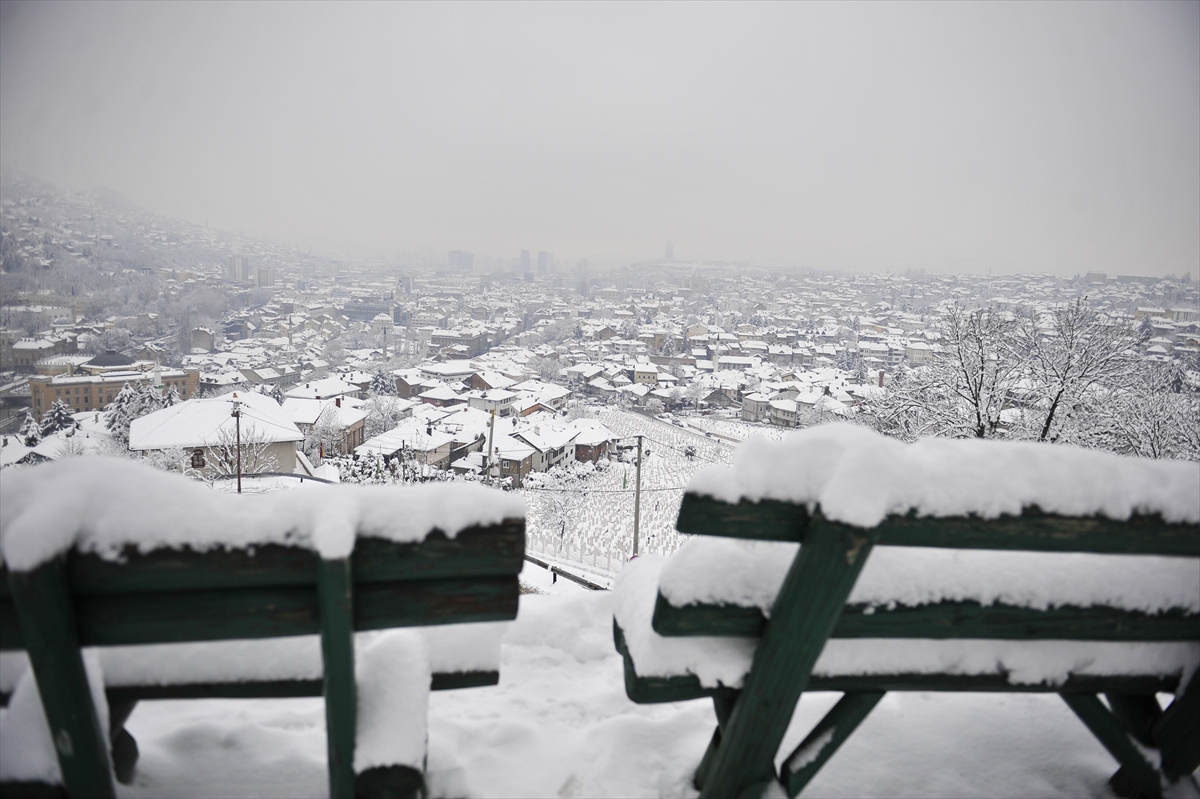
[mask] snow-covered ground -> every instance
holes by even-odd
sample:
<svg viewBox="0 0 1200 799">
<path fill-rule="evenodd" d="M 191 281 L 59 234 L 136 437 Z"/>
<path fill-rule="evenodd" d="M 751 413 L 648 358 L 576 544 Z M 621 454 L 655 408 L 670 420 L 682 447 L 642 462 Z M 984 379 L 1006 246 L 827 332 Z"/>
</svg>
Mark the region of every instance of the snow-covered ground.
<svg viewBox="0 0 1200 799">
<path fill-rule="evenodd" d="M 708 700 L 652 706 L 636 706 L 625 697 L 621 661 L 611 643 L 612 596 L 607 592 L 589 592 L 561 579 L 551 585 L 548 571 L 530 566 L 521 579 L 546 594 L 522 596 L 520 613 L 505 635 L 500 686 L 430 694 L 428 768 L 431 795 L 484 797 L 695 796 L 689 781 L 716 722 Z M 806 797 L 1110 797 L 1106 782 L 1117 765 L 1056 695 L 895 693 L 887 696 L 802 795 Z M 327 796 L 323 708 L 320 699 L 162 701 L 141 703 L 127 724 L 142 749 L 135 784 L 118 790 L 125 797 Z M 788 753 L 838 697 L 815 692 L 802 698 L 782 750 Z M 1198 795 L 1191 786 L 1181 785 L 1177 795 Z"/>
</svg>

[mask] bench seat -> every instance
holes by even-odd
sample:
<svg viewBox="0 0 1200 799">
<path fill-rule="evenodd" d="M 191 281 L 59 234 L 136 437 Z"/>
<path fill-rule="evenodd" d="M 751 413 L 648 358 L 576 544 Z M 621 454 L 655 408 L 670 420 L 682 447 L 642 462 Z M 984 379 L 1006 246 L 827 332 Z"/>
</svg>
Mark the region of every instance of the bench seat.
<svg viewBox="0 0 1200 799">
<path fill-rule="evenodd" d="M 837 629 L 813 668 L 808 690 L 934 690 L 1081 693 L 1145 693 L 1172 692 L 1200 666 L 1200 642 L 1192 640 L 1134 642 L 1047 640 L 1043 641 L 980 639 L 927 640 L 931 636 L 894 637 L 904 630 L 878 630 L 890 637 L 837 637 Z M 729 625 L 718 625 L 719 634 L 700 635 L 700 626 L 689 625 L 686 634 L 667 636 L 656 629 L 663 602 L 659 584 L 675 557 L 644 556 L 625 568 L 615 588 L 614 641 L 624 660 L 626 685 L 630 698 L 639 703 L 667 702 L 709 696 L 742 688 L 755 656 L 756 638 L 730 636 Z M 723 608 L 715 604 L 708 608 L 715 614 Z"/>
<path fill-rule="evenodd" d="M 323 673 L 319 636 L 280 638 L 95 648 L 105 675 L 104 681 L 110 704 L 139 699 L 278 697 L 321 696 Z M 500 640 L 508 625 L 501 623 L 479 623 L 413 629 L 421 637 L 428 652 L 432 674 L 432 691 L 498 684 L 499 674 Z M 4 703 L 29 665 L 24 651 L 0 652 L 0 705 Z M 355 634 L 357 652 L 384 633 L 368 632 Z"/>
</svg>

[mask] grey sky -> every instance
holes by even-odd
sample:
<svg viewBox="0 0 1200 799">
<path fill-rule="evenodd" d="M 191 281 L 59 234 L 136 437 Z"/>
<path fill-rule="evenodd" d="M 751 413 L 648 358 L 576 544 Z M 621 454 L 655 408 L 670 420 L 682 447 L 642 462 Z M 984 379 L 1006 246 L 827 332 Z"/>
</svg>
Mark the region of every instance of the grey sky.
<svg viewBox="0 0 1200 799">
<path fill-rule="evenodd" d="M 71 188 L 110 186 L 151 211 L 347 255 L 458 248 L 505 255 L 542 248 L 570 257 L 607 253 L 656 258 L 671 238 L 680 257 L 742 259 L 827 268 L 1028 271 L 1196 274 L 1200 260 L 1200 3 L 566 4 L 129 4 L 5 3 L 0 21 L 0 162 Z"/>
</svg>

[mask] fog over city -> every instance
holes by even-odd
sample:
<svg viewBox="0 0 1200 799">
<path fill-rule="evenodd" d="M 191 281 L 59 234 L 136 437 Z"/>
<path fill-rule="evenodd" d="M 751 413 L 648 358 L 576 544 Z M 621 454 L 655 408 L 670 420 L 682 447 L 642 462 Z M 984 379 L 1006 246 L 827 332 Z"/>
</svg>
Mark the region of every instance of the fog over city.
<svg viewBox="0 0 1200 799">
<path fill-rule="evenodd" d="M 5 3 L 0 20 L 0 161 L 4 167 L 75 191 L 106 187 L 154 213 L 336 256 L 395 262 L 460 249 L 512 260 L 525 248 L 615 266 L 662 256 L 665 241 L 675 241 L 674 258 L 864 272 L 1050 273 L 1066 277 L 1091 270 L 1136 275 L 1196 274 L 1200 258 L 1200 5 L 1195 3 L 885 4 L 527 4 Z"/>
</svg>

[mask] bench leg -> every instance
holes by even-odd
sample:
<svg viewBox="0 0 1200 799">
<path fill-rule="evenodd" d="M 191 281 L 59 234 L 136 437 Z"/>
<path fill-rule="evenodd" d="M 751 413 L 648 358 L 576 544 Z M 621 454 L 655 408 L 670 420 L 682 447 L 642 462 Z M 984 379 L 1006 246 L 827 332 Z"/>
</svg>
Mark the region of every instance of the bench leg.
<svg viewBox="0 0 1200 799">
<path fill-rule="evenodd" d="M 356 735 L 357 705 L 354 660 L 352 579 L 350 562 L 347 558 L 336 560 L 320 559 L 318 569 L 318 592 L 324 677 L 324 691 L 327 731 L 328 763 L 331 799 L 355 799 L 354 752 Z"/>
<path fill-rule="evenodd" d="M 1121 766 L 1121 770 L 1143 795 L 1150 797 L 1161 797 L 1162 791 L 1158 770 L 1148 762 L 1137 748 L 1120 720 L 1102 704 L 1097 696 L 1089 694 L 1059 694 L 1063 699 Z"/>
<path fill-rule="evenodd" d="M 74 605 L 63 560 L 56 559 L 30 572 L 9 572 L 9 583 L 23 638 L 35 677 L 61 769 L 64 786 L 71 797 L 115 797 L 113 775 L 82 657 Z"/>
<path fill-rule="evenodd" d="M 1153 747 L 1153 727 L 1163 713 L 1155 695 L 1132 695 L 1107 693 L 1105 697 L 1114 715 L 1123 723 L 1138 742 L 1145 746 Z"/>
<path fill-rule="evenodd" d="M 124 726 L 129 717 L 137 706 L 138 700 L 126 700 L 119 703 L 109 703 L 109 725 L 112 759 L 116 778 L 119 783 L 127 785 L 132 783 L 138 758 L 140 753 L 136 741 Z"/>
<path fill-rule="evenodd" d="M 813 729 L 784 763 L 782 780 L 789 796 L 795 798 L 884 696 L 884 692 L 856 692 L 844 694 L 842 698 Z"/>
<path fill-rule="evenodd" d="M 1193 675 L 1188 684 L 1155 722 L 1152 734 L 1155 745 L 1161 750 L 1163 774 L 1172 782 L 1191 774 L 1200 766 L 1200 672 Z"/>
<path fill-rule="evenodd" d="M 693 784 L 697 790 L 701 790 L 703 786 L 721 740 L 721 731 L 727 723 L 740 691 L 730 691 L 714 694 L 713 699 L 718 725 L 714 732 L 707 749 L 694 775 Z"/>
<path fill-rule="evenodd" d="M 837 621 L 856 580 L 878 535 L 877 529 L 865 530 L 829 522 L 818 516 L 807 527 L 801 547 L 778 594 L 768 625 L 756 649 L 751 669 L 705 775 L 701 796 L 708 799 L 760 794 L 775 777 L 774 761 L 797 702 L 808 684 L 810 673 Z"/>
</svg>

